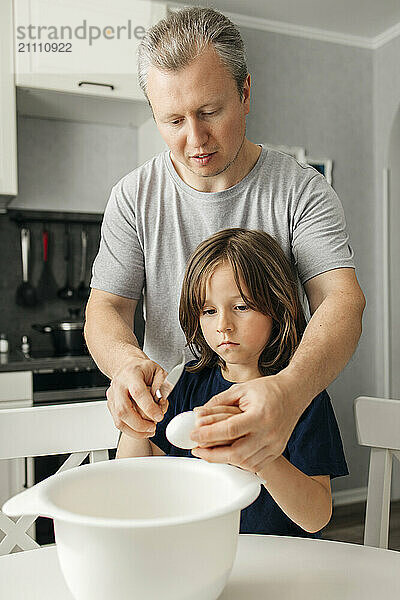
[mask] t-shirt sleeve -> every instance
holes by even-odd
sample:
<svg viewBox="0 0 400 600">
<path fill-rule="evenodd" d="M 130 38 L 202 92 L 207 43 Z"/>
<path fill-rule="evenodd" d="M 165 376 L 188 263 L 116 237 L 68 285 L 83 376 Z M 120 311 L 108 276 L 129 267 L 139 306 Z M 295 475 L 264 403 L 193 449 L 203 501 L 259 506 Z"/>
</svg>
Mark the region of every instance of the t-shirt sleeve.
<svg viewBox="0 0 400 600">
<path fill-rule="evenodd" d="M 323 175 L 316 173 L 308 182 L 301 194 L 293 214 L 292 245 L 292 252 L 296 267 L 302 284 L 313 277 L 329 270 L 344 267 L 354 268 L 353 251 L 349 244 L 344 213 L 340 200 Z"/>
<path fill-rule="evenodd" d="M 117 183 L 112 190 L 105 211 L 101 229 L 101 237 L 99 250 L 93 265 L 91 287 L 132 299 L 139 299 L 144 285 L 144 260 L 143 251 L 137 234 L 135 208 L 135 187 L 127 177 Z"/>
<path fill-rule="evenodd" d="M 289 440 L 287 447 L 290 462 L 308 476 L 328 475 L 332 478 L 348 475 L 348 470 L 339 429 L 329 396 L 325 390 L 314 399 L 301 416 Z"/>
</svg>

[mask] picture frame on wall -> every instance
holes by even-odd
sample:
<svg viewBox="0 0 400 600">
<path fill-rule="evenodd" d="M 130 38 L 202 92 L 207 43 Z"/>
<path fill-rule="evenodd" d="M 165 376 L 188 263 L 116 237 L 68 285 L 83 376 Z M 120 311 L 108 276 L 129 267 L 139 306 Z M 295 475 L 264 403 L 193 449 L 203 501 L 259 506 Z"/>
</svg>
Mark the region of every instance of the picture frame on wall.
<svg viewBox="0 0 400 600">
<path fill-rule="evenodd" d="M 331 159 L 320 159 L 312 158 L 307 156 L 305 159 L 305 163 L 313 167 L 323 175 L 324 175 L 330 185 L 332 185 L 332 168 L 333 164 Z"/>
</svg>

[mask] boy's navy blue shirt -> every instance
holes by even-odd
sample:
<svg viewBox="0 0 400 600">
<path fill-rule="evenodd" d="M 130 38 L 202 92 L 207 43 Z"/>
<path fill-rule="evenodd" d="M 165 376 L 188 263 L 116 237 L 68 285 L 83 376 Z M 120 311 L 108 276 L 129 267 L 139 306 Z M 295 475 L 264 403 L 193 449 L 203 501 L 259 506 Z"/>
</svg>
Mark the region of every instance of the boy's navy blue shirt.
<svg viewBox="0 0 400 600">
<path fill-rule="evenodd" d="M 311 403 L 303 413 L 294 429 L 283 454 L 291 463 L 308 476 L 330 475 L 331 479 L 340 476 L 347 475 L 348 471 L 339 430 L 329 396 L 326 391 L 322 391 Z M 169 408 L 162 422 L 158 423 L 156 433 L 150 440 L 169 456 L 192 457 L 190 450 L 176 448 L 166 439 L 165 431 L 168 424 L 175 415 L 203 405 L 215 395 L 228 389 L 233 383 L 226 381 L 222 376 L 220 367 L 216 367 L 206 368 L 196 373 L 190 373 L 185 370 L 169 397 Z M 240 533 L 269 534 L 308 537 L 320 537 L 320 533 L 308 533 L 291 521 L 279 507 L 265 488 L 261 485 L 261 493 L 255 501 L 241 512 Z M 193 365 L 197 361 L 190 361 L 187 365 Z"/>
</svg>

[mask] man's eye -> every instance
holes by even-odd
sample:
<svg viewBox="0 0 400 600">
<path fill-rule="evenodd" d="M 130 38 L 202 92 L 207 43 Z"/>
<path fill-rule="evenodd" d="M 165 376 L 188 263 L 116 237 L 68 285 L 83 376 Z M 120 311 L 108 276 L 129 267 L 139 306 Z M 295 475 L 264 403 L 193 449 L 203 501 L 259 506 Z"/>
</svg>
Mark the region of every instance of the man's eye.
<svg viewBox="0 0 400 600">
<path fill-rule="evenodd" d="M 172 123 L 170 124 L 175 125 L 179 125 L 181 123 L 182 119 L 177 119 L 170 122 Z"/>
<path fill-rule="evenodd" d="M 209 112 L 205 112 L 201 113 L 204 115 L 202 116 L 208 116 L 212 115 L 216 113 L 216 111 L 211 111 Z"/>
</svg>

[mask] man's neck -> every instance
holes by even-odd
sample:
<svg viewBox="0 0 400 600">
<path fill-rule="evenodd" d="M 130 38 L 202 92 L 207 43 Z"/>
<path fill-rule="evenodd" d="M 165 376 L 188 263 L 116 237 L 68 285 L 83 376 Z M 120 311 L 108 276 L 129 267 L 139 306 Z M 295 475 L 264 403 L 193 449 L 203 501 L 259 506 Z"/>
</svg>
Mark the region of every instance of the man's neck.
<svg viewBox="0 0 400 600">
<path fill-rule="evenodd" d="M 227 170 L 213 177 L 201 177 L 193 173 L 181 165 L 178 161 L 175 160 L 171 152 L 170 156 L 175 170 L 180 178 L 188 185 L 197 191 L 213 193 L 225 190 L 232 187 L 241 181 L 252 169 L 255 165 L 261 153 L 261 147 L 251 142 L 245 138 L 243 145 L 235 161 L 229 166 Z"/>
</svg>

